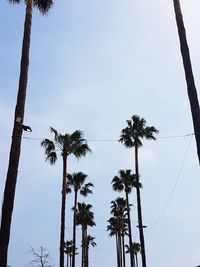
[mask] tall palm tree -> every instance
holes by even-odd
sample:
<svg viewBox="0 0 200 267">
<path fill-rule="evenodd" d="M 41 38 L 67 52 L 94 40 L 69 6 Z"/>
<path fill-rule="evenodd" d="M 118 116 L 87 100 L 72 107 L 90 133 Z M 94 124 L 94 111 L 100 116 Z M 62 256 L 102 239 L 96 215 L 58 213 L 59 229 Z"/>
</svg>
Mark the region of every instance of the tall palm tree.
<svg viewBox="0 0 200 267">
<path fill-rule="evenodd" d="M 74 247 L 72 257 L 72 267 L 75 267 L 75 257 L 76 239 L 76 223 L 75 221 L 77 209 L 77 202 L 78 192 L 85 197 L 89 196 L 87 195 L 93 192 L 92 191 L 90 188 L 94 186 L 92 185 L 94 184 L 90 183 L 85 184 L 85 181 L 87 177 L 87 175 L 81 172 L 77 172 L 79 173 L 67 174 L 67 193 L 71 192 L 72 191 L 71 188 L 73 188 L 74 194 L 74 203 L 73 212 L 74 210 L 73 219 L 73 241 Z"/>
<path fill-rule="evenodd" d="M 132 188 L 136 186 L 136 176 L 133 174 L 131 174 L 131 170 L 119 170 L 119 175 L 114 177 L 111 183 L 114 191 L 118 191 L 119 192 L 124 191 L 126 196 L 127 213 L 128 217 L 128 223 L 129 241 L 129 246 L 133 245 L 132 244 L 132 233 L 131 226 L 130 211 L 129 198 L 129 194 L 132 190 Z M 133 254 L 131 250 L 130 255 L 130 259 L 131 267 L 135 266 L 133 258 L 134 255 Z"/>
<path fill-rule="evenodd" d="M 83 137 L 83 133 L 81 131 L 77 130 L 71 134 L 61 134 L 57 132 L 54 128 L 50 127 L 50 131 L 54 134 L 54 141 L 48 139 L 44 139 L 41 143 L 41 146 L 45 148 L 46 160 L 52 165 L 56 163 L 57 157 L 57 151 L 60 151 L 63 163 L 63 167 L 62 188 L 62 193 L 61 214 L 61 218 L 60 241 L 60 267 L 64 267 L 64 251 L 65 229 L 65 205 L 66 200 L 67 170 L 67 160 L 70 155 L 74 155 L 76 158 L 80 158 L 86 154 L 91 151 L 88 146 L 86 141 Z"/>
<path fill-rule="evenodd" d="M 146 120 L 136 115 L 133 115 L 130 120 L 126 121 L 128 125 L 127 127 L 122 130 L 121 135 L 119 141 L 125 145 L 125 147 L 130 148 L 135 148 L 135 166 L 136 186 L 137 206 L 139 230 L 140 242 L 141 246 L 142 266 L 146 267 L 146 263 L 145 246 L 143 229 L 142 216 L 141 200 L 140 193 L 139 167 L 138 156 L 138 150 L 142 145 L 142 139 L 152 140 L 156 139 L 154 135 L 158 133 L 158 130 L 153 126 L 146 126 Z"/>
<path fill-rule="evenodd" d="M 196 141 L 198 158 L 200 164 L 200 110 L 197 92 L 195 84 L 190 56 L 189 47 L 187 41 L 186 33 L 184 24 L 183 17 L 179 0 L 173 0 L 177 26 L 180 44 L 181 53 L 182 57 L 185 74 L 186 81 L 187 85 L 187 90 L 188 96 L 190 103 L 191 112 L 192 114 L 193 124 L 195 136 Z"/>
<path fill-rule="evenodd" d="M 125 245 L 124 238 L 127 232 L 127 212 L 128 214 L 127 202 L 124 198 L 120 197 L 119 197 L 113 201 L 111 201 L 111 213 L 118 221 L 120 227 L 119 228 L 119 238 L 120 242 L 119 243 L 120 250 L 120 254 L 121 266 L 123 262 L 123 267 L 127 266 L 126 265 L 125 258 Z"/>
<path fill-rule="evenodd" d="M 7 264 L 8 244 L 9 244 L 12 215 L 13 210 L 17 177 L 20 154 L 22 134 L 23 130 L 32 130 L 28 127 L 23 125 L 25 108 L 26 94 L 28 77 L 29 57 L 30 40 L 31 36 L 32 18 L 32 11 L 33 5 L 43 14 L 47 13 L 53 4 L 53 0 L 25 0 L 26 8 L 23 39 L 22 47 L 21 60 L 19 81 L 17 98 L 15 112 L 11 146 L 10 151 L 9 161 L 3 200 L 1 217 L 0 236 L 0 266 L 5 267 Z M 9 2 L 15 4 L 19 4 L 22 0 L 9 0 Z"/>
<path fill-rule="evenodd" d="M 87 230 L 88 226 L 92 227 L 96 225 L 94 221 L 94 213 L 91 211 L 92 205 L 78 202 L 77 206 L 76 223 L 77 225 L 81 225 L 82 227 L 82 267 L 88 267 L 87 248 Z"/>
</svg>

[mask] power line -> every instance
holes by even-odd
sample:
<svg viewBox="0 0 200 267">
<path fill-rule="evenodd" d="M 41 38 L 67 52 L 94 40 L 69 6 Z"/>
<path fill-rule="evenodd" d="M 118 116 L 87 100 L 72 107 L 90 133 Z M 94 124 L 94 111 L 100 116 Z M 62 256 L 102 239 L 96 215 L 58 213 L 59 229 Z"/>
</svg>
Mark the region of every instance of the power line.
<svg viewBox="0 0 200 267">
<path fill-rule="evenodd" d="M 160 215 L 158 217 L 154 222 L 150 228 L 149 228 L 150 230 L 156 226 L 161 219 L 165 213 L 171 200 L 173 196 L 179 180 L 180 180 L 181 174 L 186 160 L 187 156 L 190 146 L 192 139 L 192 135 L 189 136 L 191 136 L 185 152 L 184 157 L 179 170 L 178 173 L 175 183 L 173 187 L 170 195 L 165 205 L 164 204 L 164 208 L 161 211 Z"/>
<path fill-rule="evenodd" d="M 161 136 L 156 138 L 159 139 L 166 139 L 179 138 L 183 138 L 191 136 L 195 135 L 193 134 L 195 133 L 191 133 L 187 134 L 177 135 Z M 91 142 L 117 142 L 120 140 L 118 139 L 89 139 L 86 141 Z M 22 137 L 23 139 L 37 141 L 41 141 L 45 139 L 45 138 L 30 137 L 24 136 L 26 137 Z"/>
</svg>

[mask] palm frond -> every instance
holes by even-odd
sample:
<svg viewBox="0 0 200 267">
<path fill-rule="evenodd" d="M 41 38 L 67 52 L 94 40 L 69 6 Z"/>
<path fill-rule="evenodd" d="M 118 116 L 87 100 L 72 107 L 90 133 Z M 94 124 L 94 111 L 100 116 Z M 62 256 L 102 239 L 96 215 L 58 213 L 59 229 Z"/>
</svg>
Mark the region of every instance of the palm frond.
<svg viewBox="0 0 200 267">
<path fill-rule="evenodd" d="M 56 152 L 51 152 L 47 155 L 46 160 L 47 162 L 48 160 L 51 165 L 55 164 L 56 160 L 57 160 L 57 156 Z"/>
<path fill-rule="evenodd" d="M 50 154 L 50 153 L 55 151 L 55 146 L 54 142 L 48 139 L 44 139 L 41 143 L 41 146 L 45 148 L 45 153 L 46 155 Z"/>
<path fill-rule="evenodd" d="M 42 14 L 46 14 L 50 9 L 53 5 L 53 1 L 51 0 L 33 0 L 33 4 L 35 8 L 36 7 Z"/>
</svg>

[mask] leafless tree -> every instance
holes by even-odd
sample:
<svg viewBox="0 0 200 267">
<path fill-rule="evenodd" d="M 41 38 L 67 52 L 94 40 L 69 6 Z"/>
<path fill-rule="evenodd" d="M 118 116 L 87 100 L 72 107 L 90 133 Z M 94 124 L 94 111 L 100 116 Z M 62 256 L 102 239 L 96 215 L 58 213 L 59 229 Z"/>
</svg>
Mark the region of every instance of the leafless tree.
<svg viewBox="0 0 200 267">
<path fill-rule="evenodd" d="M 46 248 L 45 249 L 42 245 L 40 248 L 41 249 L 35 250 L 35 249 L 31 247 L 29 251 L 30 255 L 31 253 L 34 259 L 30 261 L 31 266 L 44 267 L 51 267 L 50 263 L 49 262 L 50 255 Z"/>
</svg>

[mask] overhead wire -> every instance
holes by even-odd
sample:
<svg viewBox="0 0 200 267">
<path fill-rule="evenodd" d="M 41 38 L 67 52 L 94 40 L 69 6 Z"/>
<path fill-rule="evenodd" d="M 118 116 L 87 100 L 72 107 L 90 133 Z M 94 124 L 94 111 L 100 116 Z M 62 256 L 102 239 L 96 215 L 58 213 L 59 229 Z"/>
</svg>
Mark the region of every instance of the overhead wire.
<svg viewBox="0 0 200 267">
<path fill-rule="evenodd" d="M 159 137 L 158 135 L 157 139 L 164 139 L 179 138 L 184 138 L 189 136 L 193 136 L 195 134 L 193 133 L 188 133 L 190 134 L 174 135 L 165 136 L 161 136 Z M 89 139 L 86 141 L 91 142 L 116 142 L 120 140 L 118 139 Z M 30 140 L 34 140 L 38 141 L 36 140 L 41 141 L 45 139 L 46 138 L 29 137 L 25 136 L 21 138 L 24 138 L 22 139 Z"/>
<path fill-rule="evenodd" d="M 175 192 L 175 190 L 181 177 L 181 174 L 187 157 L 191 143 L 192 139 L 192 135 L 190 135 L 190 139 L 187 146 L 182 162 L 178 172 L 177 177 L 175 181 L 175 183 L 173 187 L 170 195 L 163 208 L 160 213 L 160 214 L 154 222 L 150 227 L 149 229 L 151 230 L 152 229 L 157 225 L 164 215 L 174 194 Z"/>
<path fill-rule="evenodd" d="M 182 162 L 178 172 L 176 180 L 169 197 L 160 213 L 160 214 L 154 222 L 150 227 L 149 229 L 151 230 L 152 229 L 157 225 L 164 215 L 174 194 L 178 183 L 181 177 L 181 174 L 185 163 L 190 146 L 192 140 L 192 136 L 194 136 L 194 133 L 191 133 L 187 134 L 177 135 L 161 136 L 156 138 L 159 139 L 166 139 L 179 138 L 183 138 L 190 137 L 190 139 L 187 146 Z M 91 142 L 113 142 L 120 141 L 117 139 L 89 139 L 86 141 Z M 43 138 L 25 137 L 23 137 L 23 139 L 30 140 L 37 140 L 42 141 L 43 139 Z"/>
</svg>

